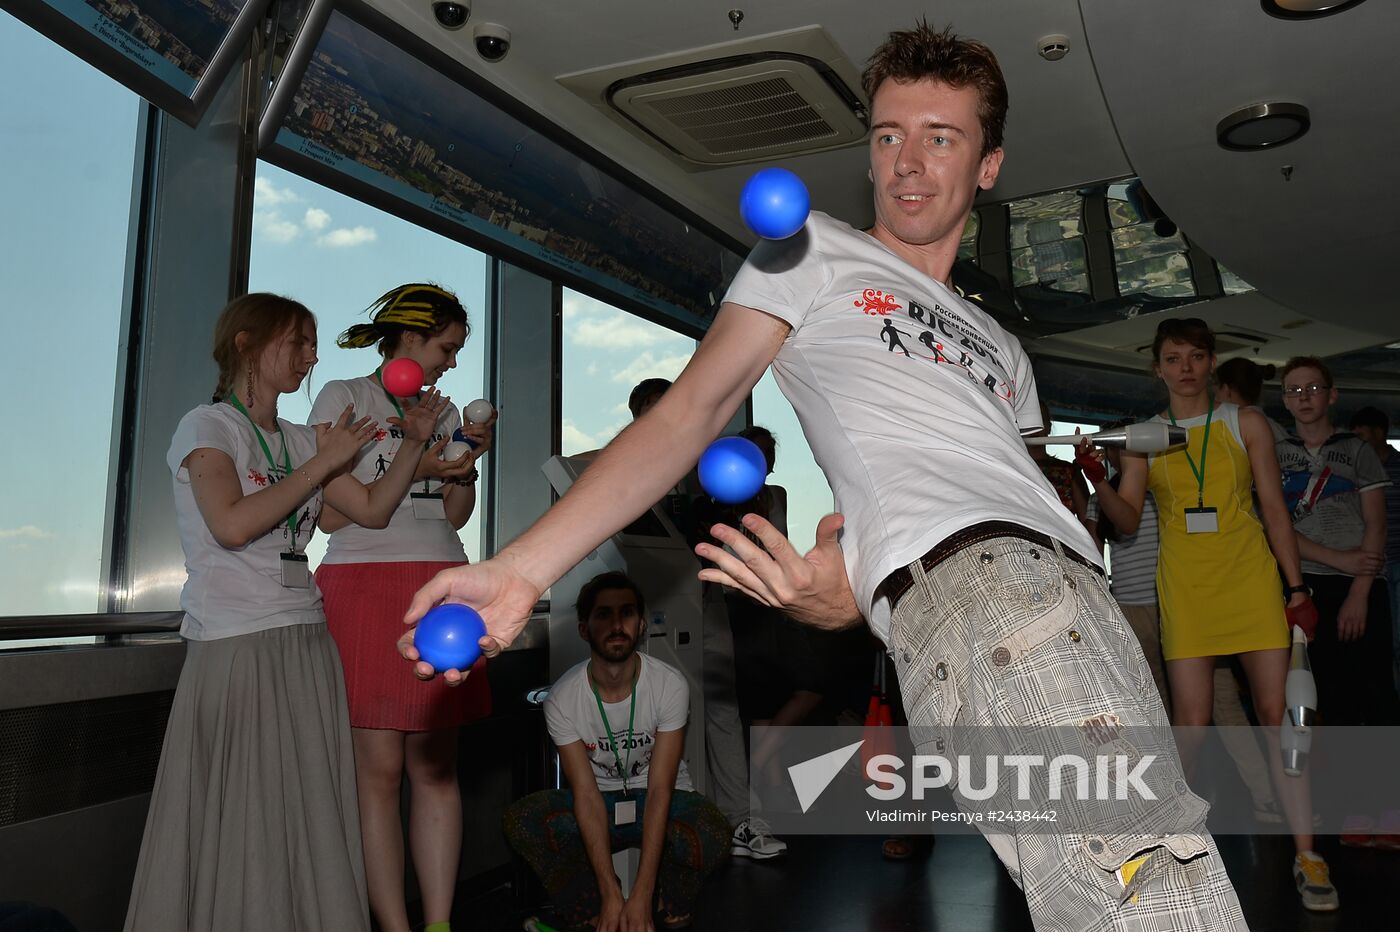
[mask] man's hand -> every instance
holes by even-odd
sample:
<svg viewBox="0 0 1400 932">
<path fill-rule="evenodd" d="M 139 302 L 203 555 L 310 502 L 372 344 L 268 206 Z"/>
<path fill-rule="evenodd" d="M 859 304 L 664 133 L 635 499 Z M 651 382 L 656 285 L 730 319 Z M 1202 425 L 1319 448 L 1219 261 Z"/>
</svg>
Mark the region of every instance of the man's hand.
<svg viewBox="0 0 1400 932">
<path fill-rule="evenodd" d="M 605 889 L 602 893 L 601 909 L 596 926 L 596 932 L 617 932 L 624 928 L 623 921 L 624 902 L 619 889 L 614 888 L 610 891 Z"/>
<path fill-rule="evenodd" d="M 434 606 L 444 601 L 468 604 L 482 615 L 487 633 L 480 640 L 483 656 L 495 657 L 512 642 L 525 625 L 541 591 L 508 563 L 495 558 L 482 563 L 451 568 L 440 572 L 415 594 L 404 620 L 406 624 L 413 625 Z M 403 659 L 415 662 L 414 674 L 425 681 L 440 672 L 448 686 L 456 686 L 465 680 L 466 672 L 457 670 L 437 671 L 421 660 L 413 642 L 415 628 L 411 627 L 397 641 L 398 650 Z"/>
<path fill-rule="evenodd" d="M 1325 561 L 1348 576 L 1373 576 L 1378 574 L 1384 566 L 1383 553 L 1356 548 L 1348 550 L 1332 550 L 1332 559 Z"/>
<path fill-rule="evenodd" d="M 652 915 L 652 898 L 649 891 L 645 891 L 647 895 L 639 895 L 639 891 L 634 890 L 622 910 L 620 922 L 621 932 L 654 932 L 654 925 Z"/>
<path fill-rule="evenodd" d="M 1358 641 L 1364 634 L 1367 623 L 1368 598 L 1353 591 L 1344 601 L 1339 611 L 1337 621 L 1337 635 L 1340 642 Z"/>
<path fill-rule="evenodd" d="M 711 534 L 734 551 L 734 555 L 720 547 L 701 543 L 695 548 L 698 555 L 716 565 L 699 572 L 700 579 L 736 588 L 763 604 L 782 610 L 794 619 L 817 628 L 835 630 L 853 627 L 863 621 L 847 576 L 837 533 L 844 523 L 842 514 L 827 515 L 817 525 L 815 546 L 804 556 L 799 556 L 788 539 L 769 522 L 751 513 L 742 519 L 743 527 L 761 540 L 762 548 L 735 529 L 721 523 L 711 528 Z"/>
</svg>

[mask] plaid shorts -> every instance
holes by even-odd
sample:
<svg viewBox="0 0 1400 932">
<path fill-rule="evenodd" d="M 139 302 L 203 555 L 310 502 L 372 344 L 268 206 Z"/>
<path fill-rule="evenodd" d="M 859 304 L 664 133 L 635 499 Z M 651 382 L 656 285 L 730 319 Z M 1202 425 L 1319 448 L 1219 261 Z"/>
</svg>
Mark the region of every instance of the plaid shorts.
<svg viewBox="0 0 1400 932">
<path fill-rule="evenodd" d="M 1180 771 L 1165 712 L 1141 650 L 1099 573 L 1050 549 L 1012 536 L 971 544 L 925 572 L 918 560 L 910 567 L 915 583 L 894 607 L 889 644 L 918 752 L 950 754 L 951 726 L 1078 726 L 1104 716 L 1165 736 L 1156 751 Z M 1172 808 L 1167 823 L 1195 828 L 1183 834 L 1005 832 L 1005 824 L 977 823 L 1024 893 L 1037 930 L 1227 930 L 1247 928 L 1237 899 L 1205 824 L 1207 805 L 1178 779 L 1176 794 L 1160 803 Z"/>
</svg>

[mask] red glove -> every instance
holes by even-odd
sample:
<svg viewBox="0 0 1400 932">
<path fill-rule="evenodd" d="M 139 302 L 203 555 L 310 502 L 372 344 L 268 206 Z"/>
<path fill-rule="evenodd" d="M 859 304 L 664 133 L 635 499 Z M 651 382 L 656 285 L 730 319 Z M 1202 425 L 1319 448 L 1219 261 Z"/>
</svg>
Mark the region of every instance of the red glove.
<svg viewBox="0 0 1400 932">
<path fill-rule="evenodd" d="M 1106 480 L 1106 471 L 1104 465 L 1094 454 L 1091 448 L 1077 449 L 1074 462 L 1077 464 L 1092 487 L 1097 484 Z"/>
<path fill-rule="evenodd" d="M 1295 605 L 1285 608 L 1286 619 L 1289 625 L 1299 627 L 1310 643 L 1315 636 L 1319 617 L 1317 607 L 1310 597 L 1304 595 L 1302 601 Z"/>
</svg>

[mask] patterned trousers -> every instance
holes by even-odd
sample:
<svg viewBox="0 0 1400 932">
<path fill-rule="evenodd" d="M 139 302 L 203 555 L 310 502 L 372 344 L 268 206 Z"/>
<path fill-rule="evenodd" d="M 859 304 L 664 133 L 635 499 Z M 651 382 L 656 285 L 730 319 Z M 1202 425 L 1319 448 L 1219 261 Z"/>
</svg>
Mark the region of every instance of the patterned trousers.
<svg viewBox="0 0 1400 932">
<path fill-rule="evenodd" d="M 915 584 L 898 602 L 892 616 L 890 646 L 918 753 L 956 754 L 953 726 L 990 726 L 1001 729 L 1083 725 L 1106 719 L 1166 736 L 1162 757 L 1180 771 L 1164 710 L 1142 652 L 1099 573 L 1049 548 L 1008 536 L 969 545 L 926 572 L 917 560 L 910 568 Z M 1236 896 L 1205 824 L 1206 804 L 1177 779 L 1172 822 L 1191 826 L 1187 833 L 1040 833 L 979 821 L 978 826 L 1025 895 L 1036 929 L 1075 932 L 1090 930 L 1234 930 L 1247 928 Z"/>
<path fill-rule="evenodd" d="M 597 879 L 589 861 L 574 813 L 573 793 L 568 789 L 538 791 L 513 803 L 504 814 L 504 829 L 512 848 L 524 858 L 540 878 L 553 901 L 557 917 L 569 928 L 585 927 L 588 920 L 600 914 L 601 900 Z M 677 917 L 690 914 L 704 878 L 730 854 L 731 829 L 725 816 L 707 799 L 691 791 L 674 791 L 656 886 L 657 909 Z M 613 851 L 641 846 L 647 791 L 634 789 L 629 797 L 636 800 L 636 821 L 622 827 L 614 824 L 614 808 L 623 791 L 603 792 Z"/>
</svg>

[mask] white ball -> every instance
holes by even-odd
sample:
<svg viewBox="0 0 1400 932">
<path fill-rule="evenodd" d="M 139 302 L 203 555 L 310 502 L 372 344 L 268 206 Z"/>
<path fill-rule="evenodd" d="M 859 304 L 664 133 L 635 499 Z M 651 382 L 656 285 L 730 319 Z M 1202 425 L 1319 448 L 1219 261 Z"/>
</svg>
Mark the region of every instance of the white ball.
<svg viewBox="0 0 1400 932">
<path fill-rule="evenodd" d="M 453 441 L 445 445 L 441 455 L 443 460 L 448 461 L 454 461 L 471 451 L 471 447 L 468 443 L 461 441 Z"/>
<path fill-rule="evenodd" d="M 478 399 L 466 405 L 465 412 L 467 419 L 470 423 L 480 424 L 486 422 L 491 416 L 494 411 L 492 404 L 487 399 Z"/>
</svg>

